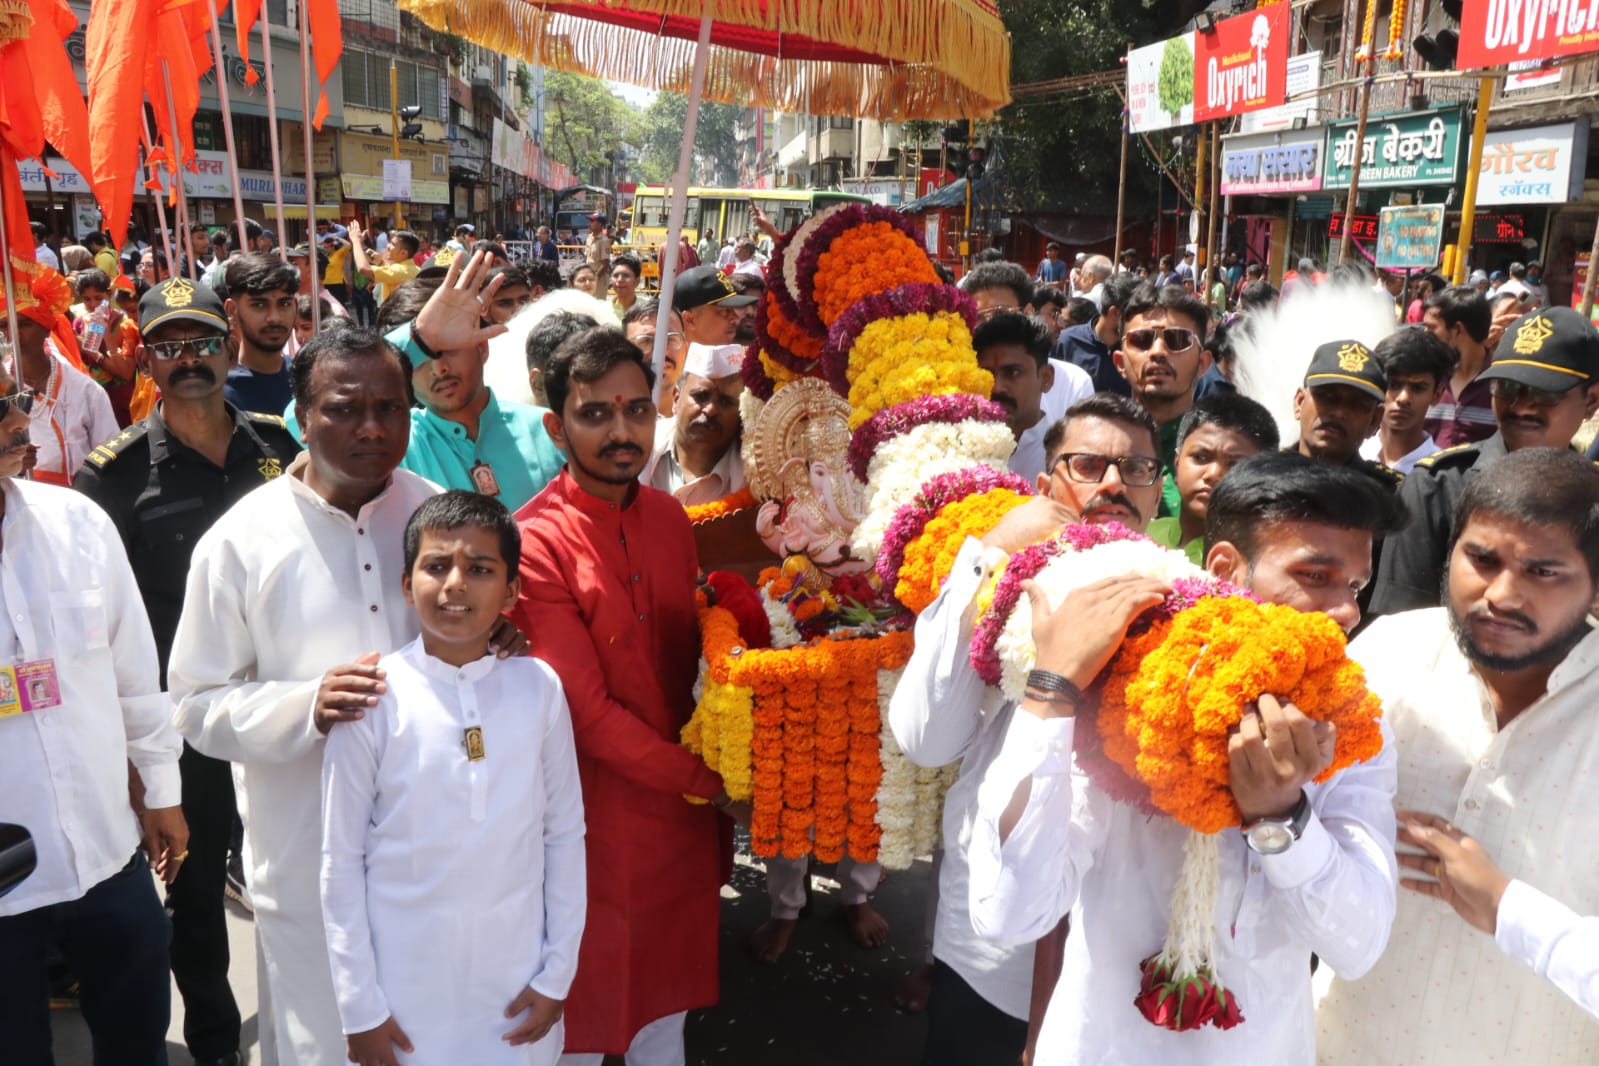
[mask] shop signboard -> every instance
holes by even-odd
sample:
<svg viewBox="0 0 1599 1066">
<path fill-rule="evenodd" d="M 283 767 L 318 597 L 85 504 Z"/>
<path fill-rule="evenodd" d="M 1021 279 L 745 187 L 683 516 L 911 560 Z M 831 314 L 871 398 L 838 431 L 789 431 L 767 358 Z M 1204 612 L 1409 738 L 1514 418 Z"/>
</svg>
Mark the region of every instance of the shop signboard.
<svg viewBox="0 0 1599 1066">
<path fill-rule="evenodd" d="M 1224 195 L 1254 195 L 1319 191 L 1322 181 L 1321 153 L 1324 147 L 1323 135 L 1319 129 L 1259 134 L 1227 138 L 1222 142 L 1219 191 Z"/>
<path fill-rule="evenodd" d="M 1380 219 L 1375 215 L 1356 214 L 1350 222 L 1348 229 L 1352 240 L 1359 242 L 1371 242 L 1377 239 Z M 1328 228 L 1328 237 L 1332 240 L 1341 240 L 1345 231 L 1345 212 L 1336 211 L 1329 217 Z"/>
<path fill-rule="evenodd" d="M 344 199 L 354 201 L 379 202 L 385 201 L 385 186 L 383 177 L 344 174 L 339 178 Z M 413 180 L 411 184 L 410 203 L 449 204 L 448 182 Z"/>
<path fill-rule="evenodd" d="M 1356 121 L 1348 120 L 1327 124 L 1323 190 L 1342 190 L 1350 186 L 1356 158 L 1361 158 L 1360 185 L 1362 189 L 1454 185 L 1459 177 L 1462 142 L 1461 112 L 1458 108 L 1380 115 L 1369 120 L 1363 147 L 1356 149 Z"/>
<path fill-rule="evenodd" d="M 1491 131 L 1486 138 L 1480 170 L 1477 203 L 1481 205 L 1560 203 L 1581 200 L 1587 151 L 1588 119 L 1526 129 Z"/>
<path fill-rule="evenodd" d="M 1194 122 L 1194 59 L 1195 33 L 1189 33 L 1128 52 L 1127 59 L 1127 96 L 1129 128 L 1134 133 L 1156 131 Z"/>
<path fill-rule="evenodd" d="M 383 200 L 388 201 L 409 201 L 412 197 L 412 182 L 411 161 L 404 159 L 390 159 L 383 162 Z"/>
<path fill-rule="evenodd" d="M 24 192 L 92 195 L 92 189 L 86 178 L 69 163 L 62 159 L 51 157 L 45 163 L 37 159 L 19 161 L 18 170 Z M 46 175 L 46 165 L 51 173 Z"/>
<path fill-rule="evenodd" d="M 1431 268 L 1437 264 L 1442 243 L 1446 205 L 1439 203 L 1381 208 L 1377 242 L 1376 263 L 1378 268 L 1398 270 L 1418 270 Z"/>
<path fill-rule="evenodd" d="M 273 176 L 270 171 L 241 170 L 239 182 L 241 196 L 244 200 L 259 201 L 274 201 L 275 188 Z M 282 196 L 286 203 L 298 203 L 303 205 L 306 199 L 306 183 L 303 177 L 283 177 L 282 182 Z M 338 196 L 329 197 L 324 194 L 318 197 L 325 202 L 337 201 Z"/>
<path fill-rule="evenodd" d="M 1198 123 L 1281 105 L 1286 99 L 1287 64 L 1290 40 L 1290 4 L 1274 4 L 1215 23 L 1211 30 L 1195 33 L 1195 72 L 1193 118 Z"/>
<path fill-rule="evenodd" d="M 1515 62 L 1569 56 L 1599 51 L 1599 4 L 1588 0 L 1474 0 L 1463 5 L 1461 12 L 1457 65 L 1459 69 L 1490 67 Z"/>
<path fill-rule="evenodd" d="M 1296 119 L 1303 119 L 1302 125 L 1315 126 L 1318 121 L 1317 105 L 1318 97 L 1310 96 L 1297 100 L 1293 98 L 1315 92 L 1320 86 L 1323 54 L 1319 51 L 1292 56 L 1287 60 L 1286 75 L 1286 94 L 1290 102 L 1280 106 L 1247 113 L 1240 117 L 1239 131 L 1246 134 L 1293 128 Z"/>
</svg>

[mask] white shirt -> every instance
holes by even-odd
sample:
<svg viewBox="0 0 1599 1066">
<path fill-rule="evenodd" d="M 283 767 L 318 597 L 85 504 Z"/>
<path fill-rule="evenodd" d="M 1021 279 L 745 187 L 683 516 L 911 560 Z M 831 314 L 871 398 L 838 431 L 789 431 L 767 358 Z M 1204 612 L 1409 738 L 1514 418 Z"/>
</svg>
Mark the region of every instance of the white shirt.
<svg viewBox="0 0 1599 1066">
<path fill-rule="evenodd" d="M 1189 830 L 1168 817 L 1148 817 L 1112 799 L 1077 769 L 1071 757 L 1074 718 L 1048 720 L 1018 710 L 979 788 L 977 818 L 969 850 L 971 918 L 978 934 L 1016 943 L 1049 933 L 1069 907 L 1073 919 L 1062 974 L 1045 1016 L 1034 1061 L 1043 1066 L 1087 1062 L 1102 1066 L 1268 1063 L 1278 1066 L 1308 1066 L 1316 1056 L 1310 953 L 1355 976 L 1374 964 L 1387 940 L 1395 903 L 1394 757 L 1389 747 L 1368 763 L 1352 765 L 1324 784 L 1304 788 L 1313 812 L 1300 839 L 1277 856 L 1255 856 L 1235 830 L 1221 832 L 1214 962 L 1220 979 L 1237 997 L 1246 1022 L 1231 1030 L 1168 1031 L 1145 1020 L 1135 1006 L 1142 960 L 1160 949 L 1167 932 L 1171 897 Z M 999 818 L 1023 781 L 1031 781 L 1029 799 L 1009 839 L 999 844 Z"/>
<path fill-rule="evenodd" d="M 1014 450 L 1007 462 L 1008 470 L 1027 480 L 1029 486 L 1036 484 L 1036 479 L 1045 469 L 1045 456 L 1044 439 L 1052 423 L 1046 413 L 1018 439 Z"/>
<path fill-rule="evenodd" d="M 39 264 L 50 267 L 60 272 L 61 264 L 55 252 L 51 250 L 47 244 L 41 243 L 35 249 L 35 259 Z"/>
<path fill-rule="evenodd" d="M 762 263 L 753 255 L 750 259 L 742 261 L 734 260 L 732 274 L 748 274 L 760 278 L 764 278 L 764 269 Z"/>
<path fill-rule="evenodd" d="M 1051 358 L 1050 362 L 1054 370 L 1054 378 L 1052 386 L 1043 396 L 1042 406 L 1047 424 L 1052 424 L 1064 416 L 1067 410 L 1078 402 L 1094 394 L 1095 389 L 1092 377 L 1081 367 L 1067 360 Z"/>
<path fill-rule="evenodd" d="M 438 491 L 430 481 L 397 469 L 388 488 L 352 517 L 320 498 L 301 480 L 308 457 L 302 454 L 283 476 L 249 493 L 222 516 L 196 545 L 168 672 L 178 730 L 199 752 L 234 763 L 245 829 L 246 859 L 260 945 L 267 969 L 280 1062 L 335 1066 L 344 1062 L 344 1044 L 330 975 L 318 889 L 323 741 L 311 718 L 316 691 L 326 670 L 374 651 L 388 653 L 417 637 L 417 621 L 401 595 L 404 525 L 418 504 Z"/>
<path fill-rule="evenodd" d="M 561 684 L 551 668 L 536 658 L 498 660 L 490 654 L 458 668 L 426 654 L 420 638 L 380 661 L 390 687 L 363 719 L 332 729 L 325 746 L 322 774 L 323 815 L 321 897 L 335 989 L 345 1034 L 370 1030 L 392 1015 L 417 1048 L 407 1063 L 526 1064 L 529 1049 L 510 1047 L 499 1038 L 517 1025 L 502 1013 L 525 986 L 554 999 L 565 999 L 575 973 L 586 907 L 583 811 L 571 722 Z M 561 1052 L 559 1028 L 531 1047 L 551 1064 Z M 469 762 L 463 739 L 471 726 L 481 729 L 484 758 Z"/>
<path fill-rule="evenodd" d="M 1599 1021 L 1599 916 L 1582 916 L 1523 881 L 1513 879 L 1502 898 L 1496 917 L 1495 939 L 1500 949 L 1550 982 L 1594 1018 Z"/>
<path fill-rule="evenodd" d="M 1408 475 L 1419 460 L 1438 451 L 1439 447 L 1428 433 L 1421 444 L 1394 463 L 1386 465 L 1397 472 Z M 1360 456 L 1374 462 L 1381 462 L 1382 441 L 1380 433 L 1367 438 L 1360 447 Z"/>
<path fill-rule="evenodd" d="M 1455 642 L 1443 607 L 1378 619 L 1353 645 L 1352 654 L 1366 668 L 1370 685 L 1381 697 L 1398 746 L 1399 806 L 1442 816 L 1476 839 L 1506 874 L 1536 888 L 1558 906 L 1506 892 L 1498 934 L 1515 954 L 1466 924 L 1447 904 L 1403 890 L 1388 951 L 1361 981 L 1335 981 L 1318 1012 L 1323 1063 L 1404 1062 L 1405 1066 L 1599 1062 L 1599 1025 L 1567 996 L 1580 984 L 1592 997 L 1599 970 L 1599 951 L 1580 955 L 1577 943 L 1563 944 L 1559 960 L 1542 957 L 1559 939 L 1548 930 L 1569 920 L 1570 913 L 1599 914 L 1599 809 L 1592 792 L 1599 771 L 1599 634 L 1590 633 L 1550 675 L 1547 694 L 1500 730 L 1486 690 Z"/>
<path fill-rule="evenodd" d="M 77 369 L 55 352 L 54 341 L 46 340 L 56 377 L 45 394 L 37 398 L 30 414 L 29 440 L 38 448 L 34 470 L 70 480 L 81 468 L 91 450 L 121 433 L 105 389 L 89 375 Z"/>
<path fill-rule="evenodd" d="M 1082 294 L 1086 298 L 1093 301 L 1098 312 L 1103 313 L 1105 309 L 1103 304 L 1104 292 L 1104 282 L 1096 282 L 1087 292 Z"/>
<path fill-rule="evenodd" d="M 0 658 L 5 665 L 53 658 L 59 687 L 60 706 L 0 718 L 0 819 L 24 825 L 34 836 L 37 870 L 0 902 L 0 917 L 78 898 L 128 864 L 141 838 L 129 801 L 127 762 L 137 767 L 149 808 L 175 807 L 180 803 L 178 760 L 182 744 L 169 723 L 169 704 L 159 685 L 156 648 L 144 607 L 119 534 L 106 514 L 88 498 L 65 488 L 0 478 L 6 508 L 0 534 Z"/>
<path fill-rule="evenodd" d="M 718 270 L 726 271 L 735 261 L 734 245 L 730 244 L 724 244 L 718 253 L 716 261 L 716 266 Z"/>
<path fill-rule="evenodd" d="M 652 452 L 640 477 L 641 483 L 671 494 L 687 507 L 715 502 L 746 487 L 747 483 L 739 442 L 735 439 L 711 471 L 698 478 L 692 477 L 677 462 L 674 451 L 675 418 L 659 418 Z"/>
<path fill-rule="evenodd" d="M 984 683 L 969 663 L 970 621 L 964 617 L 985 574 L 981 542 L 968 537 L 936 599 L 917 619 L 914 650 L 890 701 L 889 722 L 897 742 L 913 764 L 937 768 L 961 760 L 961 773 L 945 797 L 942 826 L 945 851 L 939 874 L 933 952 L 984 999 L 1010 1016 L 1025 1020 L 1029 1013 L 1034 951 L 1031 943 L 1009 945 L 976 935 L 968 910 L 968 853 L 977 812 L 977 794 L 982 775 L 999 750 L 1014 708 Z"/>
</svg>

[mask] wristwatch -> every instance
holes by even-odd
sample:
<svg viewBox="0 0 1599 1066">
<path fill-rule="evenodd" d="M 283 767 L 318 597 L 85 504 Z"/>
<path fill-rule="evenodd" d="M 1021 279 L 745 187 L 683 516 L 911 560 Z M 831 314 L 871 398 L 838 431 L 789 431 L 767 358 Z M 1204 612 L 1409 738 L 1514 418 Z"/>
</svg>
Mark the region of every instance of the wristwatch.
<svg viewBox="0 0 1599 1066">
<path fill-rule="evenodd" d="M 1298 803 L 1286 817 L 1267 817 L 1245 824 L 1240 828 L 1248 846 L 1256 854 L 1273 855 L 1285 852 L 1300 838 L 1310 817 L 1311 807 L 1307 797 L 1302 790 Z"/>
</svg>

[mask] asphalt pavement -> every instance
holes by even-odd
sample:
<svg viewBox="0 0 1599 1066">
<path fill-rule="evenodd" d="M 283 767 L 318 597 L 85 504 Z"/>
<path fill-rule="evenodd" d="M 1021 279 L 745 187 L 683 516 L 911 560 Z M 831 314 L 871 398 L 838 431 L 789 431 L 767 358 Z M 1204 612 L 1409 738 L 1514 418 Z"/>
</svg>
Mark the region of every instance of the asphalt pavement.
<svg viewBox="0 0 1599 1066">
<path fill-rule="evenodd" d="M 721 1001 L 713 1008 L 691 1013 L 686 1027 L 689 1066 L 913 1066 L 920 1061 L 926 1019 L 894 1007 L 895 987 L 923 961 L 926 896 L 932 865 L 925 857 L 908 870 L 890 874 L 873 901 L 891 925 L 890 943 L 874 951 L 860 948 L 850 938 L 842 920 L 838 884 L 829 865 L 812 867 L 812 904 L 795 931 L 787 955 L 774 966 L 757 962 L 747 948 L 749 934 L 769 916 L 763 865 L 749 854 L 743 836 L 730 884 L 724 886 L 721 931 Z M 244 1019 L 246 1064 L 259 1066 L 255 944 L 251 917 L 231 900 L 227 905 L 233 988 Z M 75 1010 L 53 1012 L 57 1066 L 90 1066 L 92 1059 L 87 1028 Z M 182 1042 L 182 1004 L 175 988 L 168 1047 L 171 1066 L 192 1066 Z M 621 1058 L 613 1055 L 607 1066 L 622 1066 Z"/>
</svg>

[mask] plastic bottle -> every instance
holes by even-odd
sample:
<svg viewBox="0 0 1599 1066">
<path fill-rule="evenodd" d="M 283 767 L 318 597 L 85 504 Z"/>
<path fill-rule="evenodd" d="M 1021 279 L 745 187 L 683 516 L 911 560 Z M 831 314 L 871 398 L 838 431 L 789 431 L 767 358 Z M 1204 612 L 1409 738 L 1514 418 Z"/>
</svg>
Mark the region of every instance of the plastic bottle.
<svg viewBox="0 0 1599 1066">
<path fill-rule="evenodd" d="M 110 299 L 104 299 L 91 315 L 79 345 L 86 353 L 97 353 L 103 348 L 112 308 Z"/>
</svg>

